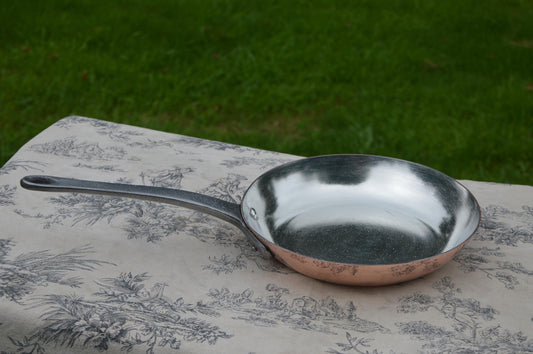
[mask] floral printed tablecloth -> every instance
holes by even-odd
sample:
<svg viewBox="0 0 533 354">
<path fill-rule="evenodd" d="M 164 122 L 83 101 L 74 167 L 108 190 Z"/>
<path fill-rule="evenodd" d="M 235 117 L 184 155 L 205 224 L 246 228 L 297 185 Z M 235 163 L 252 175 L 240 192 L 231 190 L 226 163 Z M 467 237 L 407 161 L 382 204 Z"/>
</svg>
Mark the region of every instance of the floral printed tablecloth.
<svg viewBox="0 0 533 354">
<path fill-rule="evenodd" d="M 81 352 L 140 353 L 454 353 L 520 353 L 533 351 L 533 187 L 462 181 L 476 196 L 482 207 L 482 224 L 470 243 L 446 267 L 423 278 L 398 285 L 373 288 L 339 286 L 307 278 L 270 259 L 261 258 L 238 229 L 213 217 L 171 205 L 109 196 L 27 191 L 18 186 L 20 178 L 28 174 L 43 174 L 186 189 L 238 202 L 249 184 L 264 171 L 298 157 L 75 116 L 62 119 L 26 144 L 0 171 L 0 353 L 64 353 Z"/>
</svg>

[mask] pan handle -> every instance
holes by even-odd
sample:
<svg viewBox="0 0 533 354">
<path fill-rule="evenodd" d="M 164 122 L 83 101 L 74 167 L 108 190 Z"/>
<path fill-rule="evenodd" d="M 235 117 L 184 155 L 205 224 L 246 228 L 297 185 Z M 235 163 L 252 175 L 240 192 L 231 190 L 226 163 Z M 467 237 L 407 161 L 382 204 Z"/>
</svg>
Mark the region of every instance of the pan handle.
<svg viewBox="0 0 533 354">
<path fill-rule="evenodd" d="M 184 207 L 206 213 L 226 221 L 236 226 L 245 233 L 252 243 L 255 249 L 263 255 L 271 254 L 266 248 L 249 230 L 246 226 L 241 215 L 240 209 L 240 205 L 202 194 L 182 190 L 160 187 L 102 182 L 51 176 L 41 175 L 30 175 L 22 178 L 20 182 L 22 187 L 31 190 L 53 192 L 72 192 L 90 194 L 98 194 L 133 198 L 166 203 Z"/>
</svg>

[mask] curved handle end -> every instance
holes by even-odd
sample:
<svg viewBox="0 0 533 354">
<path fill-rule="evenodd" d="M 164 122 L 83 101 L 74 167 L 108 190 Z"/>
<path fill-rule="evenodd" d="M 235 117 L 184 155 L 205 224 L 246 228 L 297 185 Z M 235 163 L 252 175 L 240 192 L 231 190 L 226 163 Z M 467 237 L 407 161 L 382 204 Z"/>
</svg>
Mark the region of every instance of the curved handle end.
<svg viewBox="0 0 533 354">
<path fill-rule="evenodd" d="M 20 181 L 20 184 L 23 188 L 33 190 L 40 190 L 51 187 L 57 183 L 57 179 L 54 176 L 35 175 L 24 176 Z"/>
</svg>

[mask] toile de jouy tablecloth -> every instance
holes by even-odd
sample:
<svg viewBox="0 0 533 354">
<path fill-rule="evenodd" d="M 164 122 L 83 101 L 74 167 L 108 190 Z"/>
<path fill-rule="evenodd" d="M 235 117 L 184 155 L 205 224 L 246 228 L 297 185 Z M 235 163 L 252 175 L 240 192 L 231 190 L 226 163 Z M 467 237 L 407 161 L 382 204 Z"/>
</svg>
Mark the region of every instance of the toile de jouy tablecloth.
<svg viewBox="0 0 533 354">
<path fill-rule="evenodd" d="M 0 353 L 70 353 L 74 352 L 145 353 L 519 353 L 533 352 L 533 187 L 468 181 L 461 181 L 474 193 L 482 208 L 482 224 L 470 243 L 444 268 L 420 279 L 398 285 L 370 288 L 341 286 L 310 279 L 258 254 L 238 229 L 213 217 L 171 205 L 116 197 L 67 193 L 47 193 L 24 190 L 19 185 L 20 178 L 31 173 L 187 189 L 238 202 L 249 184 L 260 174 L 273 167 L 299 157 L 75 116 L 60 120 L 27 143 L 0 170 Z"/>
</svg>

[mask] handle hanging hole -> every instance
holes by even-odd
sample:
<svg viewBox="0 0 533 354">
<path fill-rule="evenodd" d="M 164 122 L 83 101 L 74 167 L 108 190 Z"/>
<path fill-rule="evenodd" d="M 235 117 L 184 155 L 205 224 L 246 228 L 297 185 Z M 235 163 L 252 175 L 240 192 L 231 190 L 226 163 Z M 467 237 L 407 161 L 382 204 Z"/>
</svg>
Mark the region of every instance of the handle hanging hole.
<svg viewBox="0 0 533 354">
<path fill-rule="evenodd" d="M 256 210 L 253 208 L 251 208 L 249 212 L 250 216 L 255 220 L 259 219 L 258 218 Z"/>
</svg>

